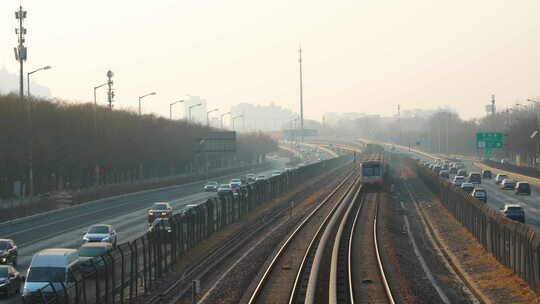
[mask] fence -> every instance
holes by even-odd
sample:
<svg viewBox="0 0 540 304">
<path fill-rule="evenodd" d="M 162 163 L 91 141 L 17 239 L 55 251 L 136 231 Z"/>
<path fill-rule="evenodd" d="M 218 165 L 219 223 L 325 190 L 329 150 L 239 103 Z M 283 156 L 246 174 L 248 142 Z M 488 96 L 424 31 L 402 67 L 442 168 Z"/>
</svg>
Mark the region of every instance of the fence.
<svg viewBox="0 0 540 304">
<path fill-rule="evenodd" d="M 540 236 L 526 225 L 509 219 L 496 210 L 489 207 L 484 203 L 474 198 L 465 192 L 453 186 L 449 181 L 441 179 L 429 169 L 416 164 L 419 175 L 428 187 L 441 198 L 442 202 L 455 218 L 465 226 L 483 246 L 485 250 L 489 252 L 500 262 L 512 270 L 523 279 L 528 282 L 531 287 L 538 292 L 540 291 Z"/>
<path fill-rule="evenodd" d="M 518 166 L 513 164 L 507 163 L 502 163 L 490 160 L 483 160 L 482 163 L 491 167 L 498 169 L 504 170 L 515 173 L 536 178 L 540 178 L 540 170 L 536 168 L 530 167 Z"/>
<path fill-rule="evenodd" d="M 102 303 L 128 303 L 137 296 L 152 290 L 157 281 L 178 262 L 182 254 L 215 232 L 236 221 L 258 206 L 303 183 L 310 178 L 351 161 L 351 154 L 288 171 L 280 175 L 243 187 L 237 196 L 229 195 L 212 198 L 201 204 L 174 215 L 171 219 L 171 229 L 156 229 L 131 242 L 121 244 L 105 255 L 85 263 L 77 264 L 67 275 L 67 282 L 50 282 L 35 292 L 22 298 L 24 303 L 67 303 L 87 304 Z"/>
</svg>

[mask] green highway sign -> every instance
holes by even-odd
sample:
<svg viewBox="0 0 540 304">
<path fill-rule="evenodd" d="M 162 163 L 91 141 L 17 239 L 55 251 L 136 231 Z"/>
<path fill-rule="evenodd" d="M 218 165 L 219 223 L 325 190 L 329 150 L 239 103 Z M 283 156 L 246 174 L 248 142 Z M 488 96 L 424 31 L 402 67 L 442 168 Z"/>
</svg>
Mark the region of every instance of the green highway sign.
<svg viewBox="0 0 540 304">
<path fill-rule="evenodd" d="M 478 132 L 480 133 L 476 133 L 476 143 L 477 149 L 484 149 L 488 150 L 495 149 L 502 149 L 504 146 L 504 134 L 500 132 Z"/>
</svg>

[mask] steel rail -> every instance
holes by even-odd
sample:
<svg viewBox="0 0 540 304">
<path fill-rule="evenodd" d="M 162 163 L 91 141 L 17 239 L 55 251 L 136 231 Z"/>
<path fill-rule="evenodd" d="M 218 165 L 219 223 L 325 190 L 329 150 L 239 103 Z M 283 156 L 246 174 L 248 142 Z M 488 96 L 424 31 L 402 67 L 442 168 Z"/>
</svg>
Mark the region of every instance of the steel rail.
<svg viewBox="0 0 540 304">
<path fill-rule="evenodd" d="M 388 299 L 389 303 L 394 304 L 395 304 L 395 301 L 393 297 L 392 292 L 389 286 L 388 281 L 386 277 L 385 272 L 382 261 L 379 247 L 378 242 L 377 225 L 377 221 L 379 210 L 379 206 L 378 202 L 379 200 L 377 199 L 376 209 L 374 218 L 373 231 L 374 244 L 376 256 L 381 277 L 381 279 L 385 288 L 385 292 Z M 377 198 L 379 198 L 379 195 L 377 195 Z"/>
<path fill-rule="evenodd" d="M 332 228 L 335 224 L 342 212 L 343 203 L 347 201 L 355 187 L 360 184 L 361 178 L 358 176 L 357 178 L 350 186 L 333 209 L 328 215 L 320 226 L 311 242 L 302 262 L 302 264 L 297 275 L 289 303 L 291 304 L 299 301 L 305 303 L 316 303 L 318 299 L 316 297 L 317 285 L 318 281 L 317 278 L 320 266 L 323 263 L 324 249 L 330 237 L 331 229 L 327 229 L 328 227 Z M 299 285 L 302 276 L 306 280 L 305 271 L 309 271 L 307 278 L 304 302 L 298 299 Z M 313 259 L 311 264 L 307 264 L 308 259 L 312 257 Z"/>
<path fill-rule="evenodd" d="M 347 284 L 349 291 L 352 292 L 352 287 L 350 274 L 351 262 L 350 256 L 352 239 L 354 228 L 358 214 L 362 209 L 365 196 L 362 194 L 362 201 L 356 203 L 361 193 L 363 188 L 359 187 L 354 196 L 339 226 L 335 239 L 332 252 L 332 256 L 330 273 L 329 292 L 329 303 L 331 304 L 344 303 L 340 301 L 344 296 L 339 297 L 340 292 L 343 292 L 342 287 L 343 286 L 342 281 L 343 270 L 339 264 L 343 259 L 342 254 L 346 247 L 347 259 L 347 267 L 346 276 L 349 284 Z M 351 214 L 356 205 L 358 209 L 355 216 L 351 218 Z M 352 218 L 351 228 L 347 230 L 347 226 L 350 222 Z M 351 303 L 354 303 L 354 298 L 350 295 Z"/>
<path fill-rule="evenodd" d="M 259 281 L 248 302 L 250 304 L 255 303 L 257 300 L 272 271 L 273 271 L 277 262 L 291 243 L 298 233 L 313 216 L 328 202 L 329 202 L 344 185 L 348 181 L 351 179 L 355 172 L 354 171 L 348 175 L 320 204 L 304 219 L 287 239 L 273 258 Z"/>
</svg>

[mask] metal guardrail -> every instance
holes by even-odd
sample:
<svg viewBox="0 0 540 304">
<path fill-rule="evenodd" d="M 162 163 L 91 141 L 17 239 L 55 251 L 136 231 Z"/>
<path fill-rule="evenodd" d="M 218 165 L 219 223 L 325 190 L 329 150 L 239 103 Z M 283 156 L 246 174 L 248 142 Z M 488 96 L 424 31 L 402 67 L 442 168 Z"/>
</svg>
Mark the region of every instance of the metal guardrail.
<svg viewBox="0 0 540 304">
<path fill-rule="evenodd" d="M 480 244 L 500 262 L 526 281 L 535 291 L 540 292 L 540 235 L 526 225 L 509 219 L 500 213 L 461 190 L 456 188 L 449 182 L 440 178 L 430 170 L 416 163 L 418 175 L 431 190 L 440 197 L 441 201 L 459 222 L 477 239 Z"/>
<path fill-rule="evenodd" d="M 183 254 L 214 233 L 234 222 L 260 205 L 273 199 L 319 174 L 352 160 L 351 154 L 298 168 L 257 183 L 251 184 L 243 188 L 238 196 L 227 195 L 213 198 L 171 218 L 171 233 L 162 228 L 149 232 L 131 242 L 121 244 L 105 255 L 90 261 L 88 265 L 80 264 L 73 268 L 68 275 L 68 283 L 55 283 L 51 282 L 29 296 L 23 298 L 23 303 L 41 303 L 45 304 L 62 303 L 70 304 L 119 303 L 128 303 L 138 296 L 152 291 L 159 280 L 179 262 Z"/>
</svg>

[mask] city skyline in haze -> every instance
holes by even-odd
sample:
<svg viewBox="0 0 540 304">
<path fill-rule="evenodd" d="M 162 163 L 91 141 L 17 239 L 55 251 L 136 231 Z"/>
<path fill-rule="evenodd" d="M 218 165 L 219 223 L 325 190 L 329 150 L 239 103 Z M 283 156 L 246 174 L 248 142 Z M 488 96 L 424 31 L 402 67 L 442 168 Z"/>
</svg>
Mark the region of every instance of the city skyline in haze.
<svg viewBox="0 0 540 304">
<path fill-rule="evenodd" d="M 304 106 L 306 119 L 320 120 L 326 112 L 353 112 L 391 116 L 397 112 L 397 103 L 404 109 L 432 109 L 450 107 L 466 118 L 483 116 L 492 94 L 496 95 L 499 110 L 539 95 L 536 63 L 540 53 L 540 22 L 534 15 L 540 7 L 538 1 L 526 0 L 514 3 L 500 0 L 456 1 L 445 3 L 423 0 L 403 2 L 391 1 L 339 1 L 330 3 L 322 1 L 273 1 L 269 3 L 238 1 L 203 3 L 166 0 L 152 2 L 138 1 L 97 1 L 87 2 L 60 0 L 52 2 L 25 0 L 21 2 L 28 15 L 26 20 L 28 57 L 24 72 L 50 64 L 53 69 L 32 75 L 32 81 L 50 89 L 52 97 L 83 102 L 92 102 L 93 87 L 106 80 L 105 72 L 114 71 L 115 108 L 137 110 L 137 97 L 154 90 L 158 94 L 145 99 L 143 111 L 169 117 L 169 103 L 190 95 L 200 96 L 208 102 L 208 108 L 220 108 L 218 115 L 241 103 L 267 105 L 272 103 L 299 113 L 299 82 L 298 49 L 300 42 L 303 50 Z M 19 5 L 19 0 L 0 1 L 0 65 L 12 74 L 19 73 L 13 53 L 17 40 L 14 30 L 17 24 L 14 14 Z M 98 101 L 104 105 L 107 93 L 98 91 Z"/>
</svg>

